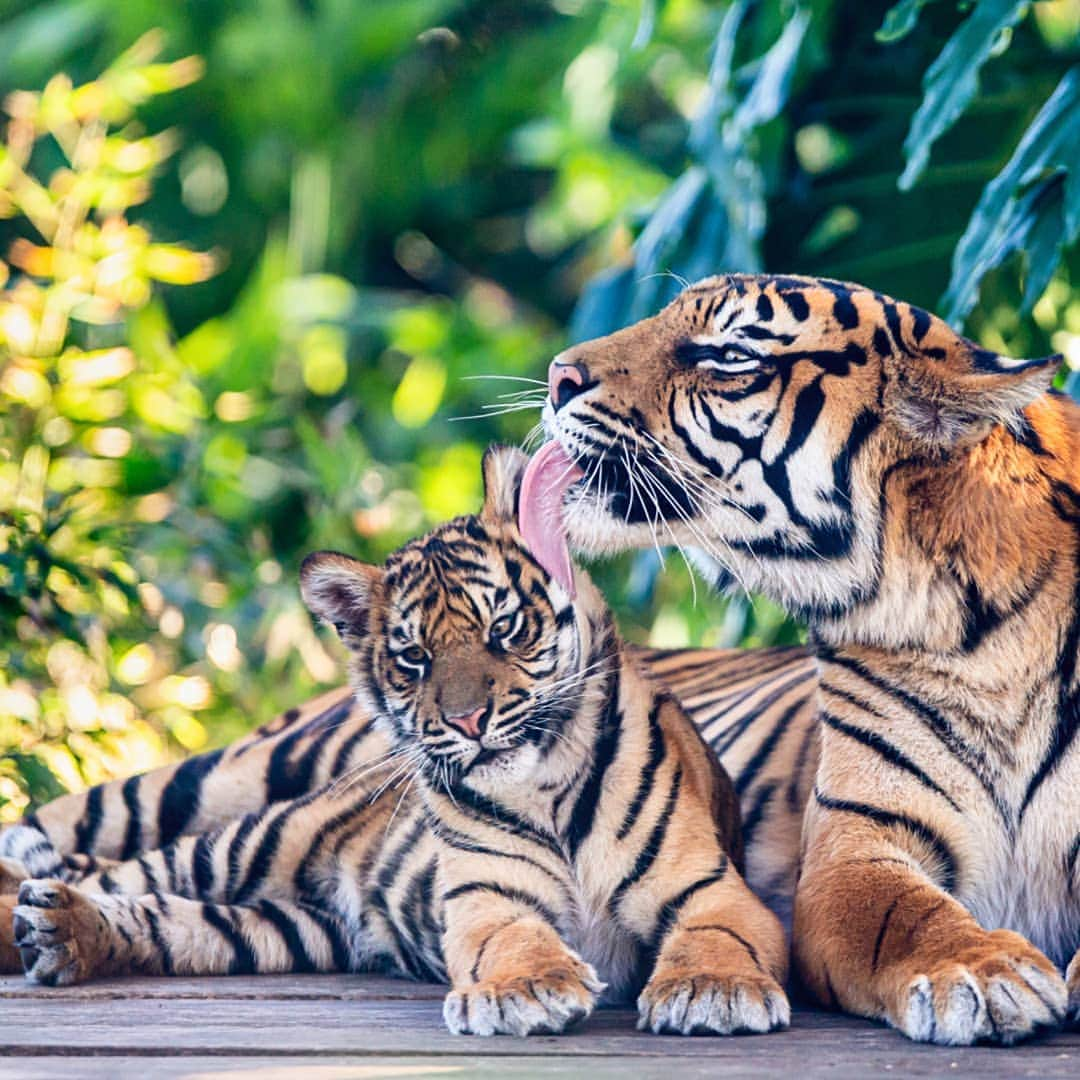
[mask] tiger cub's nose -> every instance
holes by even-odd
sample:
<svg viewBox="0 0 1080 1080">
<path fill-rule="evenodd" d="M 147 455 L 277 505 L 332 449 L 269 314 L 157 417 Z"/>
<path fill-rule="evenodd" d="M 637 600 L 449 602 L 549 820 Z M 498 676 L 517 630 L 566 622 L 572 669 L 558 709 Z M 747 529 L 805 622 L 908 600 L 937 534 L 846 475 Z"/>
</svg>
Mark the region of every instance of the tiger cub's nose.
<svg viewBox="0 0 1080 1080">
<path fill-rule="evenodd" d="M 479 739 L 483 731 L 482 722 L 485 716 L 486 708 L 481 706 L 469 713 L 445 717 L 445 722 L 470 738 Z"/>
<path fill-rule="evenodd" d="M 587 371 L 584 365 L 579 363 L 570 363 L 554 360 L 549 367 L 548 377 L 549 393 L 553 408 L 557 411 L 588 387 Z"/>
</svg>

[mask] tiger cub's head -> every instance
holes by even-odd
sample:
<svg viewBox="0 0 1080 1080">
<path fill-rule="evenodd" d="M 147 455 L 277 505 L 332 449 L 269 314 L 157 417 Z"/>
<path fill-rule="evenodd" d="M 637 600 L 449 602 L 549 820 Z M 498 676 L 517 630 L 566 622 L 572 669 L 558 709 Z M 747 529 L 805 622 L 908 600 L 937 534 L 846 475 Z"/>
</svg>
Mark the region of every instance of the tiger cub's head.
<svg viewBox="0 0 1080 1080">
<path fill-rule="evenodd" d="M 994 431 L 1022 442 L 1031 430 L 1023 411 L 1049 388 L 1060 358 L 1015 361 L 979 347 L 927 312 L 859 286 L 822 279 L 732 274 L 706 280 L 686 290 L 657 316 L 563 352 L 551 365 L 544 425 L 585 474 L 566 496 L 567 527 L 578 550 L 600 553 L 673 542 L 694 550 L 720 582 L 764 592 L 811 621 L 841 619 L 880 585 L 887 503 L 903 514 L 912 504 L 889 486 L 897 470 L 922 469 L 930 486 L 922 488 L 922 503 L 936 503 L 931 474 L 983 442 Z"/>
<path fill-rule="evenodd" d="M 615 641 L 606 604 L 583 570 L 572 568 L 575 597 L 543 568 L 524 545 L 517 524 L 518 493 L 528 457 L 514 448 L 492 447 L 484 457 L 484 504 L 480 515 L 457 518 L 399 549 L 380 568 L 331 551 L 309 555 L 301 568 L 301 591 L 311 612 L 335 628 L 350 652 L 350 678 L 358 697 L 387 727 L 396 746 L 405 748 L 428 781 L 440 786 L 500 782 L 529 776 L 564 738 L 563 730 L 587 690 L 588 676 L 610 656 Z"/>
</svg>

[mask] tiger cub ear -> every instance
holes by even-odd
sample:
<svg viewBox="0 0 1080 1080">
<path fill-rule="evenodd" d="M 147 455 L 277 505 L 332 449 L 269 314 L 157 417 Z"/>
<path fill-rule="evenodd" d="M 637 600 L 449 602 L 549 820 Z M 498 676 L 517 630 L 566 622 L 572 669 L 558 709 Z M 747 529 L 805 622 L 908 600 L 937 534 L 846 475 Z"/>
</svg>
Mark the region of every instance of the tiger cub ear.
<svg viewBox="0 0 1080 1080">
<path fill-rule="evenodd" d="M 529 456 L 514 446 L 492 445 L 485 451 L 482 463 L 484 502 L 480 517 L 489 522 L 516 522 L 518 501 L 522 477 L 529 460 Z"/>
<path fill-rule="evenodd" d="M 305 604 L 314 615 L 333 627 L 344 642 L 347 635 L 362 636 L 367 632 L 369 616 L 375 594 L 383 577 L 382 569 L 336 552 L 320 551 L 307 556 L 301 565 L 300 574 L 301 591 Z"/>
<path fill-rule="evenodd" d="M 993 426 L 1002 425 L 1016 432 L 1021 427 L 1023 410 L 1049 389 L 1064 357 L 1057 355 L 1034 359 L 1013 359 L 981 348 L 955 334 L 955 346 L 937 350 L 899 367 L 886 392 L 886 409 L 896 423 L 915 440 L 929 447 L 949 448 L 982 438 Z"/>
</svg>

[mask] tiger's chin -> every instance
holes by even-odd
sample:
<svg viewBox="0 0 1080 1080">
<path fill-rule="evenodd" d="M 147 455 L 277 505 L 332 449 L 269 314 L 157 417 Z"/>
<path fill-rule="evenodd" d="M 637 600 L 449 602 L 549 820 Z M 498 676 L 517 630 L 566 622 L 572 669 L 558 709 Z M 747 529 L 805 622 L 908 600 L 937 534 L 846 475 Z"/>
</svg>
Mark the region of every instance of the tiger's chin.
<svg viewBox="0 0 1080 1080">
<path fill-rule="evenodd" d="M 482 749 L 462 770 L 463 780 L 473 788 L 481 787 L 486 791 L 521 782 L 530 778 L 540 764 L 541 755 L 537 746 L 526 741 L 514 745 Z"/>
<path fill-rule="evenodd" d="M 608 556 L 628 550 L 653 547 L 656 539 L 649 526 L 628 521 L 609 510 L 611 499 L 597 500 L 595 495 L 575 498 L 575 493 L 572 489 L 567 498 L 564 511 L 564 522 L 568 544 L 574 553 L 586 557 Z M 659 542 L 665 542 L 662 535 Z"/>
</svg>

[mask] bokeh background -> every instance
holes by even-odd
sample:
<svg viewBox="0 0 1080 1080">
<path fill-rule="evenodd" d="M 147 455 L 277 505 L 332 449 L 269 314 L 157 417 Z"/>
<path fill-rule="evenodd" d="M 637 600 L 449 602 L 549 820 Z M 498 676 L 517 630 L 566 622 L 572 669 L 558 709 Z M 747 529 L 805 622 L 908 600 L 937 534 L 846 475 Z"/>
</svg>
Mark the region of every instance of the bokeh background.
<svg viewBox="0 0 1080 1080">
<path fill-rule="evenodd" d="M 766 268 L 851 278 L 939 311 L 990 347 L 1025 356 L 1060 350 L 1080 369 L 1080 1 L 938 0 L 723 3 L 685 0 L 0 0 L 0 91 L 5 96 L 0 184 L 0 821 L 56 794 L 224 742 L 341 677 L 333 644 L 317 633 L 299 603 L 295 572 L 304 552 L 330 546 L 375 559 L 434 522 L 477 506 L 480 452 L 490 440 L 525 441 L 538 418 L 536 380 L 559 348 L 653 312 L 687 280 L 717 271 Z M 630 637 L 660 644 L 759 644 L 797 640 L 801 631 L 766 602 L 698 596 L 678 559 L 645 554 L 597 569 Z"/>
</svg>

